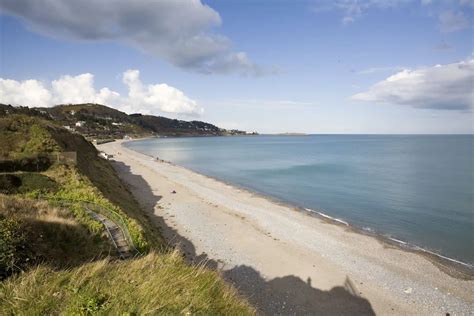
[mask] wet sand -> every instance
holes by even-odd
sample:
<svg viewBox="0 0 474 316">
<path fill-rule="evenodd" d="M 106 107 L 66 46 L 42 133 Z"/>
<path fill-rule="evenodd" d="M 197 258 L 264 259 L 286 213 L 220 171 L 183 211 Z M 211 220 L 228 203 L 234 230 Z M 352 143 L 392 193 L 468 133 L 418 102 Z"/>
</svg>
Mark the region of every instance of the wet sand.
<svg viewBox="0 0 474 316">
<path fill-rule="evenodd" d="M 154 160 L 150 157 L 123 147 L 122 140 L 97 146 L 101 150 L 114 156 L 113 165 L 155 223 L 159 226 L 170 243 L 179 244 L 190 260 L 197 262 L 206 261 L 208 265 L 221 270 L 223 277 L 236 286 L 263 314 L 372 314 L 465 315 L 474 313 L 474 281 L 454 277 L 446 273 L 425 256 L 390 246 L 380 240 L 357 232 L 343 225 L 337 225 L 251 192 L 230 185 L 175 165 Z"/>
</svg>

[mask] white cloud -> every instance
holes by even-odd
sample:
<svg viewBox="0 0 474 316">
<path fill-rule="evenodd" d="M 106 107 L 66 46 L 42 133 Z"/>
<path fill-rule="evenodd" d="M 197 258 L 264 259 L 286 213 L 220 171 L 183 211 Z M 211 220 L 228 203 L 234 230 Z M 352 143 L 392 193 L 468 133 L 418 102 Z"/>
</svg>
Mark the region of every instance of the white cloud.
<svg viewBox="0 0 474 316">
<path fill-rule="evenodd" d="M 472 22 L 468 15 L 470 14 L 465 12 L 470 8 L 474 8 L 474 0 L 448 0 L 444 1 L 422 0 L 313 0 L 312 11 L 319 12 L 332 11 L 340 13 L 341 17 L 341 23 L 345 25 L 351 24 L 364 16 L 370 11 L 403 8 L 409 5 L 415 6 L 419 5 L 421 10 L 429 16 L 433 15 L 438 17 L 440 30 L 443 32 L 452 32 L 468 28 Z"/>
<path fill-rule="evenodd" d="M 474 59 L 444 65 L 439 65 L 411 70 L 405 69 L 372 86 L 368 91 L 357 94 L 351 97 L 352 100 L 406 105 L 418 108 L 453 110 L 468 110 L 472 109 L 474 102 Z"/>
<path fill-rule="evenodd" d="M 42 83 L 36 80 L 27 80 L 19 82 L 14 80 L 4 79 L 0 78 L 0 102 L 15 104 L 33 104 L 44 107 L 49 105 L 51 100 L 51 93 L 44 87 Z"/>
<path fill-rule="evenodd" d="M 247 75 L 260 75 L 267 72 L 247 58 L 238 58 L 244 53 L 231 51 L 232 42 L 224 36 L 213 33 L 213 29 L 222 23 L 219 13 L 199 0 L 132 0 L 83 0 L 79 1 L 61 0 L 38 1 L 34 0 L 1 0 L 0 11 L 21 18 L 34 31 L 57 38 L 91 41 L 116 41 L 136 48 L 148 54 L 162 58 L 181 68 L 207 73 L 224 73 L 235 72 Z"/>
<path fill-rule="evenodd" d="M 411 2 L 409 0 L 314 0 L 313 11 L 317 12 L 326 11 L 338 11 L 342 12 L 342 16 L 341 21 L 344 24 L 349 24 L 355 21 L 366 13 L 369 9 L 377 9 L 381 10 L 385 9 L 394 8 L 402 4 Z"/>
<path fill-rule="evenodd" d="M 156 84 L 144 85 L 139 78 L 139 70 L 127 70 L 123 75 L 123 82 L 128 86 L 129 90 L 127 101 L 125 107 L 130 112 L 137 112 L 147 114 L 152 114 L 156 108 L 164 112 L 175 113 L 202 114 L 203 110 L 197 106 L 197 102 L 189 98 L 181 91 L 164 83 L 160 84 Z"/>
<path fill-rule="evenodd" d="M 57 104 L 62 103 L 81 103 L 85 100 L 90 100 L 90 102 L 96 102 L 96 92 L 93 86 L 93 75 L 89 73 L 78 75 L 73 77 L 68 75 L 64 76 L 57 80 L 52 81 L 51 85 L 52 87 L 52 102 Z"/>
<path fill-rule="evenodd" d="M 159 114 L 163 112 L 170 113 L 197 115 L 202 113 L 203 109 L 198 106 L 197 102 L 189 98 L 182 91 L 164 83 L 145 85 L 140 80 L 138 70 L 128 70 L 123 73 L 123 82 L 128 86 L 128 96 L 122 96 L 118 93 L 107 88 L 103 88 L 98 91 L 94 88 L 94 76 L 89 73 L 82 74 L 75 76 L 66 75 L 52 81 L 47 89 L 42 82 L 35 80 L 28 80 L 20 82 L 13 80 L 0 78 L 0 102 L 15 105 L 47 107 L 58 104 L 81 103 L 96 103 L 108 105 L 128 113 Z"/>
<path fill-rule="evenodd" d="M 444 11 L 439 15 L 439 19 L 440 27 L 441 31 L 445 33 L 460 31 L 469 27 L 471 22 L 468 17 L 461 11 L 456 12 L 452 11 Z"/>
</svg>

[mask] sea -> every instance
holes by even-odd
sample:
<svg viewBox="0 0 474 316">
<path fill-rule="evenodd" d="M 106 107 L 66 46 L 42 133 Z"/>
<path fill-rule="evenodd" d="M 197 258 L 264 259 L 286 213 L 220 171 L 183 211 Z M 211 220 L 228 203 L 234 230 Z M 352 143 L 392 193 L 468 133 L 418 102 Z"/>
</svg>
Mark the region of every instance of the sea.
<svg viewBox="0 0 474 316">
<path fill-rule="evenodd" d="M 327 217 L 370 233 L 385 237 L 401 244 L 427 251 L 469 265 L 474 266 L 474 135 L 313 135 L 291 136 L 260 135 L 256 136 L 159 138 L 139 140 L 126 143 L 129 148 L 148 155 L 172 162 L 195 171 L 245 188 Z"/>
</svg>

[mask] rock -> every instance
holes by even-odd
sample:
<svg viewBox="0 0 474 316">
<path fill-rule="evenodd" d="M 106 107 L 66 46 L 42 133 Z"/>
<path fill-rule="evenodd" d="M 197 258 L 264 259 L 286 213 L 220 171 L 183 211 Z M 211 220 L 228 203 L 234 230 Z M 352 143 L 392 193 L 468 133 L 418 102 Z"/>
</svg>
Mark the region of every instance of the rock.
<svg viewBox="0 0 474 316">
<path fill-rule="evenodd" d="M 414 290 L 410 287 L 406 289 L 405 288 L 404 293 L 409 294 L 411 294 L 413 291 Z"/>
</svg>

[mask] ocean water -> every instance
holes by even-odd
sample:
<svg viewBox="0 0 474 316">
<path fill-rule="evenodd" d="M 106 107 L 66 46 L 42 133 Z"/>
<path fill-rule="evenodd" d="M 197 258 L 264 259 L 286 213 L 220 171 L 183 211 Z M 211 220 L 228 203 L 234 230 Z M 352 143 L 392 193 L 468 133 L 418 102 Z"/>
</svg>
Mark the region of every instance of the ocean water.
<svg viewBox="0 0 474 316">
<path fill-rule="evenodd" d="M 474 135 L 312 135 L 308 136 L 274 136 L 167 138 L 140 140 L 126 143 L 131 149 L 169 161 L 196 171 L 276 198 L 300 207 L 312 209 L 347 222 L 354 226 L 406 242 L 463 262 L 474 264 Z"/>
</svg>

